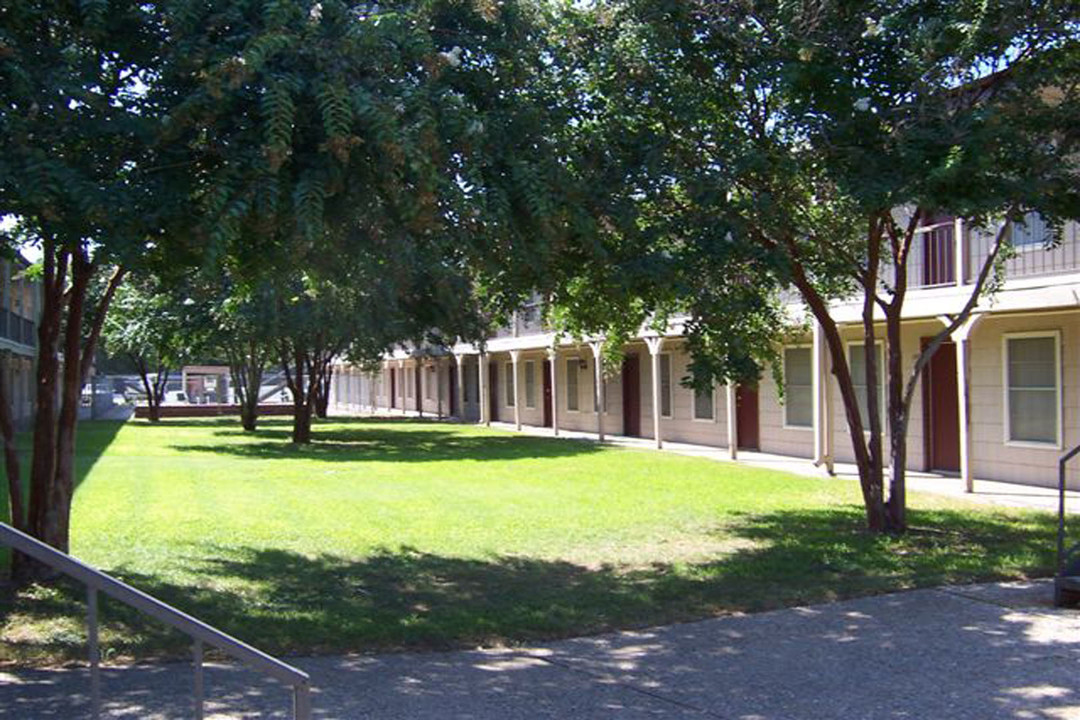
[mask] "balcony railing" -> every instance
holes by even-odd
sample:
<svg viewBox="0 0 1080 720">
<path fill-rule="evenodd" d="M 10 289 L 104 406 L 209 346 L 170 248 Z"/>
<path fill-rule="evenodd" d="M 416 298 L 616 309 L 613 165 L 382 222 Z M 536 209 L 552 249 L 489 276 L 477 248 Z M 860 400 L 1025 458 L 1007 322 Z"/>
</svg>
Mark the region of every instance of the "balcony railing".
<svg viewBox="0 0 1080 720">
<path fill-rule="evenodd" d="M 504 338 L 519 337 L 544 333 L 549 330 L 543 321 L 540 305 L 536 303 L 531 303 L 514 313 L 509 324 L 495 329 L 494 338 Z"/>
<path fill-rule="evenodd" d="M 992 230 L 983 231 L 965 227 L 962 221 L 948 219 L 933 222 L 919 229 L 913 243 L 907 266 L 907 284 L 909 288 L 924 288 L 941 287 L 974 282 L 995 241 L 996 235 Z M 1008 279 L 1059 274 L 1080 271 L 1080 240 L 1077 223 L 1067 224 L 1061 243 L 1048 247 L 1046 227 L 1036 216 L 1026 223 L 1015 225 L 1013 241 L 1014 252 L 1004 263 L 1005 274 Z"/>
<path fill-rule="evenodd" d="M 36 323 L 9 310 L 2 310 L 0 314 L 0 336 L 14 342 L 32 347 L 36 347 L 37 337 Z"/>
</svg>

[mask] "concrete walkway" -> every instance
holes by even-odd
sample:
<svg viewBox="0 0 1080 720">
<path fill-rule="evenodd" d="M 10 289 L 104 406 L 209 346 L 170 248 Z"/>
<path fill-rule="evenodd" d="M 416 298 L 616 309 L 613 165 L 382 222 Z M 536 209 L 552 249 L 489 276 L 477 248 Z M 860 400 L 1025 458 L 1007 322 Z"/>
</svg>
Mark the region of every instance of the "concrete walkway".
<svg viewBox="0 0 1080 720">
<path fill-rule="evenodd" d="M 1048 582 L 953 587 L 919 591 L 551 643 L 540 648 L 446 653 L 310 658 L 294 661 L 313 675 L 317 718 L 492 720 L 591 718 L 720 718 L 728 720 L 1080 719 L 1080 612 L 1049 608 Z M 108 669 L 103 684 L 109 718 L 191 718 L 191 670 L 181 663 Z M 86 718 L 87 675 L 82 669 L 0 671 L 0 718 Z M 288 694 L 282 687 L 233 666 L 215 665 L 206 672 L 211 718 L 288 718 Z"/>
<path fill-rule="evenodd" d="M 960 498 L 974 502 L 993 505 L 1043 510 L 1058 512 L 1058 493 L 1056 488 L 974 479 L 974 493 L 967 493 L 960 478 L 940 474 L 908 470 L 908 489 Z M 858 473 L 855 464 L 837 463 L 832 477 L 821 467 L 816 467 L 810 459 L 743 450 L 738 451 L 738 461 L 732 461 L 726 448 L 665 441 L 663 451 L 724 462 L 738 462 L 749 466 L 794 473 L 810 477 L 833 478 L 857 482 Z M 605 442 L 615 446 L 656 451 L 655 445 L 651 439 L 621 436 L 605 435 Z M 1067 490 L 1066 509 L 1071 514 L 1080 514 L 1080 492 Z M 596 433 L 560 430 L 559 438 L 596 441 Z M 550 428 L 522 425 L 521 433 L 541 437 L 554 437 Z M 494 422 L 491 427 L 515 432 L 513 423 Z"/>
</svg>

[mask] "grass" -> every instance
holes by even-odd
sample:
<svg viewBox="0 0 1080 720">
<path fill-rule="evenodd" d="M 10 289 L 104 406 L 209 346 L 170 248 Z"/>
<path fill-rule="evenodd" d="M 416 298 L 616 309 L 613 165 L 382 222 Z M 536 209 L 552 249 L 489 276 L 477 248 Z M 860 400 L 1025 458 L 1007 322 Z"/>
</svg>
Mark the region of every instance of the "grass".
<svg viewBox="0 0 1080 720">
<path fill-rule="evenodd" d="M 285 421 L 269 421 L 253 436 L 224 421 L 165 422 L 160 425 L 89 423 L 80 430 L 79 484 L 74 502 L 72 551 L 76 555 L 261 648 L 278 653 L 315 653 L 527 643 L 542 639 L 772 608 L 945 583 L 1049 574 L 1053 564 L 1054 521 L 1044 513 L 986 509 L 930 496 L 911 496 L 913 531 L 900 539 L 866 534 L 856 485 L 666 454 L 523 436 L 475 427 L 404 421 L 336 421 L 317 425 L 313 447 L 291 446 Z M 49 663 L 84 657 L 84 594 L 62 583 L 0 594 L 0 662 Z M 107 658 L 124 660 L 185 653 L 186 639 L 113 602 L 104 601 L 103 647 Z"/>
</svg>

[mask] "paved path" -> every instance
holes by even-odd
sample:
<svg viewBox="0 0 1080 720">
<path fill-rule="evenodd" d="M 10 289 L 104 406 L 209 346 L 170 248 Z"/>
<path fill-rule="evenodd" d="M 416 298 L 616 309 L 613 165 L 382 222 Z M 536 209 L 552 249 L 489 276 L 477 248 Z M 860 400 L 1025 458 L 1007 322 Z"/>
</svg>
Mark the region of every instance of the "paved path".
<svg viewBox="0 0 1080 720">
<path fill-rule="evenodd" d="M 973 493 L 967 493 L 960 478 L 934 473 L 909 470 L 907 474 L 908 487 L 913 490 L 950 496 L 984 504 L 1051 511 L 1056 513 L 1058 508 L 1057 488 L 975 479 Z M 855 464 L 837 463 L 833 477 L 809 459 L 768 453 L 740 450 L 737 462 L 750 466 L 793 473 L 806 476 L 857 481 L 858 473 Z M 703 445 L 665 441 L 663 451 L 725 462 L 732 462 L 727 449 Z M 633 437 L 607 435 L 606 442 L 615 446 L 656 451 L 652 440 Z M 1067 512 L 1080 515 L 1080 491 L 1067 491 Z M 560 438 L 596 441 L 596 433 L 560 430 Z M 552 430 L 546 428 L 523 425 L 521 432 L 533 436 L 553 437 Z M 492 423 L 493 428 L 514 431 L 516 427 L 511 423 Z M 1049 480 L 1056 482 L 1056 477 Z"/>
<path fill-rule="evenodd" d="M 645 719 L 719 718 L 727 720 L 993 720 L 1080 719 L 1080 612 L 1049 608 L 1050 587 L 1046 581 L 925 590 L 552 643 L 535 649 L 297 659 L 314 678 L 316 718 L 490 720 L 593 718 Z M 190 718 L 190 670 L 181 663 L 109 669 L 103 682 L 110 718 Z M 0 671 L 0 718 L 85 718 L 86 671 L 72 670 Z M 216 665 L 206 674 L 213 718 L 287 718 L 288 695 L 281 687 L 232 666 Z"/>
</svg>

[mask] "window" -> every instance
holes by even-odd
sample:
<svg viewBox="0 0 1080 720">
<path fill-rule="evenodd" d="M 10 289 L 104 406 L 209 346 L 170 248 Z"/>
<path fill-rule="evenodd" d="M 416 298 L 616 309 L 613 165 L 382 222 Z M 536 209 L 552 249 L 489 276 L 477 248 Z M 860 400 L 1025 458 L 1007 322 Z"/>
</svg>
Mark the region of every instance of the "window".
<svg viewBox="0 0 1080 720">
<path fill-rule="evenodd" d="M 524 370 L 525 376 L 525 404 L 527 408 L 532 409 L 536 407 L 536 377 L 535 379 L 536 363 L 533 361 L 526 361 Z"/>
<path fill-rule="evenodd" d="M 424 395 L 427 400 L 433 399 L 433 390 L 436 380 L 435 368 L 427 368 L 427 372 L 423 373 Z"/>
<path fill-rule="evenodd" d="M 566 361 L 566 375 L 567 407 L 568 411 L 578 411 L 579 407 L 579 391 L 578 382 L 579 358 L 571 358 Z"/>
<path fill-rule="evenodd" d="M 672 395 L 671 372 L 671 358 L 670 354 L 662 353 L 659 358 L 660 378 L 660 396 L 661 416 L 667 418 L 672 418 Z"/>
<path fill-rule="evenodd" d="M 1058 334 L 1049 334 L 1007 336 L 1005 340 L 1006 371 L 1006 437 L 1009 442 L 1060 445 L 1060 384 Z"/>
<path fill-rule="evenodd" d="M 714 392 L 712 387 L 706 390 L 694 389 L 694 420 L 714 420 Z"/>
<path fill-rule="evenodd" d="M 812 356 L 810 347 L 791 347 L 784 350 L 784 423 L 786 427 L 812 428 L 813 418 Z"/>
<path fill-rule="evenodd" d="M 865 345 L 860 343 L 851 343 L 848 348 L 850 373 L 857 398 L 860 415 L 863 421 L 865 431 L 869 431 L 870 425 L 867 394 L 866 377 Z M 878 419 L 882 422 L 884 405 L 885 373 L 882 347 L 881 343 L 875 343 L 879 397 L 878 402 Z"/>
<path fill-rule="evenodd" d="M 404 371 L 405 376 L 406 394 L 407 398 L 411 399 L 413 396 L 413 387 L 415 376 L 411 369 L 409 369 Z"/>
<path fill-rule="evenodd" d="M 507 407 L 514 407 L 516 403 L 516 391 L 517 377 L 515 372 L 513 362 L 504 363 L 506 383 L 505 381 L 505 403 Z"/>
<path fill-rule="evenodd" d="M 479 393 L 480 379 L 479 375 L 480 371 L 479 362 L 470 365 L 469 372 L 466 377 L 470 380 L 471 392 L 469 396 L 474 404 L 479 402 Z"/>
<path fill-rule="evenodd" d="M 1012 227 L 1012 241 L 1014 248 L 1035 248 L 1044 247 L 1050 238 L 1050 230 L 1044 218 L 1038 212 L 1028 212 L 1021 221 L 1014 223 Z"/>
</svg>

